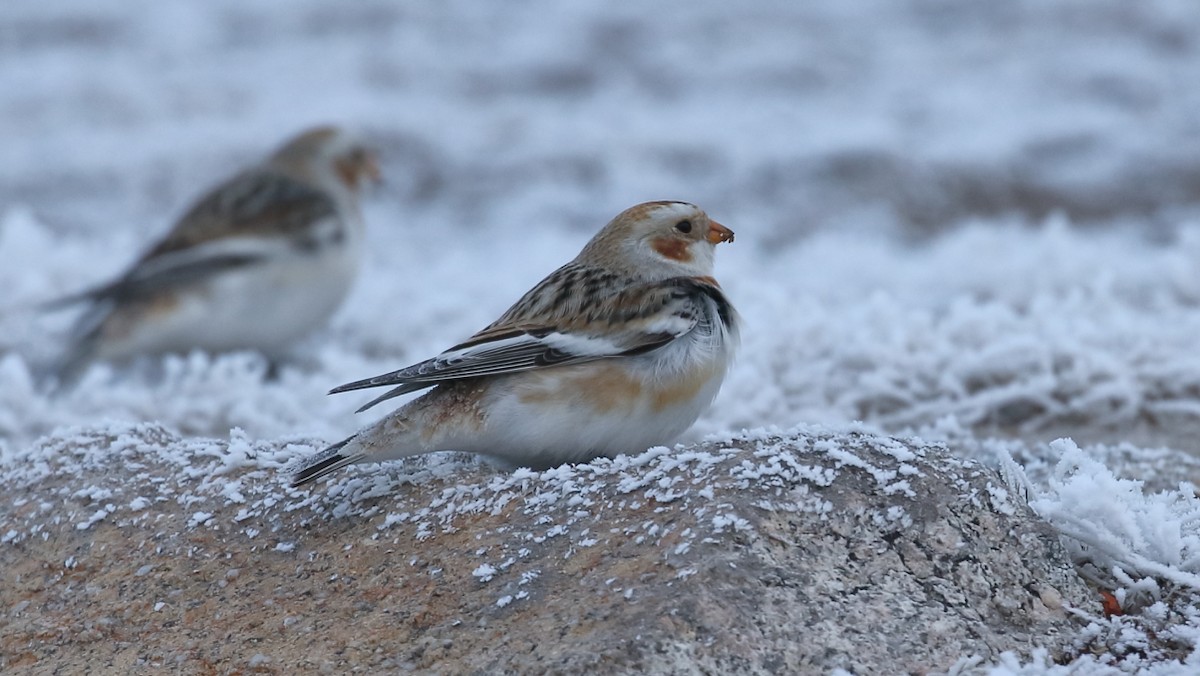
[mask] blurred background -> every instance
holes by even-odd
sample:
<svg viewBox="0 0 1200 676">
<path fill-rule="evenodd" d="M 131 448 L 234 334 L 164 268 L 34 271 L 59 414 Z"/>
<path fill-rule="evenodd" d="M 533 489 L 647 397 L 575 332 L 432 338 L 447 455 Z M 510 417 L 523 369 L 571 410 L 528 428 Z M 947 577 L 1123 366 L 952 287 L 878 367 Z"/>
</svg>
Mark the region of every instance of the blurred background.
<svg viewBox="0 0 1200 676">
<path fill-rule="evenodd" d="M 0 149 L 0 201 L 32 209 L 50 228 L 91 233 L 130 228 L 156 233 L 205 182 L 306 125 L 331 119 L 371 130 L 388 159 L 389 198 L 403 217 L 436 213 L 444 223 L 478 226 L 540 218 L 589 230 L 629 203 L 664 195 L 693 199 L 754 224 L 757 241 L 791 238 L 818 228 L 899 229 L 926 235 L 968 218 L 1018 217 L 1035 222 L 1058 209 L 1077 223 L 1139 222 L 1149 227 L 1170 226 L 1200 203 L 1199 7 L 1188 0 L 967 3 L 939 0 L 832 2 L 662 2 L 637 10 L 584 0 L 568 7 L 532 0 L 507 3 L 446 2 L 419 9 L 392 2 L 199 2 L 45 3 L 14 0 L 0 18 L 1 115 L 6 141 Z"/>
<path fill-rule="evenodd" d="M 429 3 L 237 0 L 87 2 L 7 0 L 0 14 L 0 278 L 0 437 L 12 451 L 58 426 L 109 419 L 156 420 L 187 433 L 223 436 L 235 425 L 257 435 L 341 435 L 368 421 L 350 412 L 367 397 L 324 398 L 327 388 L 428 357 L 486 324 L 622 209 L 650 198 L 691 200 L 738 232 L 737 242 L 718 251 L 718 275 L 747 320 L 742 356 L 717 404 L 694 434 L 758 426 L 863 421 L 893 431 L 950 427 L 1035 438 L 1065 431 L 1113 441 L 1143 439 L 1196 446 L 1175 432 L 1200 419 L 1200 361 L 1194 356 L 1200 286 L 1192 268 L 1200 243 L 1191 233 L 1200 208 L 1200 9 L 1195 0 L 1011 0 L 1000 4 L 929 0 L 662 2 L 623 7 L 598 0 Z M 297 349 L 297 360 L 275 381 L 264 381 L 255 355 L 176 358 L 161 379 L 141 380 L 101 369 L 72 393 L 51 398 L 30 373 L 53 352 L 70 317 L 33 314 L 26 306 L 102 281 L 122 269 L 204 189 L 306 126 L 324 121 L 361 129 L 380 150 L 386 183 L 367 203 L 369 259 L 353 296 L 328 328 Z"/>
</svg>

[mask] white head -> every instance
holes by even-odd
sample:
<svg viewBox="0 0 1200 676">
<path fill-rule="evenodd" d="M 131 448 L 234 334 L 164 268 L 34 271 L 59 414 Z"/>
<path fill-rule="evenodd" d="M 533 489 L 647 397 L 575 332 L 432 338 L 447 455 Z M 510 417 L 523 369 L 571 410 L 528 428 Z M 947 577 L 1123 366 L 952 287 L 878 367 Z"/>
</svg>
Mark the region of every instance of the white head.
<svg viewBox="0 0 1200 676">
<path fill-rule="evenodd" d="M 715 245 L 734 241 L 734 232 L 713 220 L 701 209 L 691 203 L 672 201 L 646 202 L 630 208 L 618 215 L 587 244 L 576 260 L 623 271 L 637 276 L 658 279 L 680 276 L 698 276 L 711 277 L 713 273 Z"/>
<path fill-rule="evenodd" d="M 369 182 L 377 182 L 380 178 L 378 159 L 373 151 L 354 134 L 334 126 L 321 126 L 306 131 L 292 138 L 269 158 L 268 164 L 274 168 L 296 176 L 328 189 L 344 189 L 354 196 Z"/>
</svg>

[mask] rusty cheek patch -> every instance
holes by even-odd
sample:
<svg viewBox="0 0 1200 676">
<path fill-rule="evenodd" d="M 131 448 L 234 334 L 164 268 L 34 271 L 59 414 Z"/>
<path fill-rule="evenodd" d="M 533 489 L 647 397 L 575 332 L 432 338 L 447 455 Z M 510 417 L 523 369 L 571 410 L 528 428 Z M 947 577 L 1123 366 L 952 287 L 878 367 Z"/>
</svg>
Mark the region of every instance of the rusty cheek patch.
<svg viewBox="0 0 1200 676">
<path fill-rule="evenodd" d="M 653 249 L 666 258 L 684 263 L 692 262 L 692 257 L 688 241 L 671 237 L 653 239 L 651 245 Z"/>
</svg>

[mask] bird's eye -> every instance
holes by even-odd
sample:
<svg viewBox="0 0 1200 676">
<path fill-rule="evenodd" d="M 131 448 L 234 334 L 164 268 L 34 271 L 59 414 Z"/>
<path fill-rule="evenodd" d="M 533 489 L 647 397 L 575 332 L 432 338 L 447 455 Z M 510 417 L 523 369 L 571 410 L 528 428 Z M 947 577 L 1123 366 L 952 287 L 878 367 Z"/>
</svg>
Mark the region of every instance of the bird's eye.
<svg viewBox="0 0 1200 676">
<path fill-rule="evenodd" d="M 690 220 L 682 220 L 674 226 L 676 230 L 682 233 L 686 234 L 691 232 L 693 227 Z"/>
</svg>

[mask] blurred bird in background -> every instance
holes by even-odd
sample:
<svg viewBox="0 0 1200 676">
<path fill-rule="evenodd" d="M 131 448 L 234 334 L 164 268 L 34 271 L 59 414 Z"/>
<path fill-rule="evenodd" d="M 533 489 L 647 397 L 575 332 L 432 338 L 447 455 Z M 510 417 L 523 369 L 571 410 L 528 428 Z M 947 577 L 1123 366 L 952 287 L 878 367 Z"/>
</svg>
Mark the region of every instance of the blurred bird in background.
<svg viewBox="0 0 1200 676">
<path fill-rule="evenodd" d="M 380 179 L 377 156 L 356 135 L 330 125 L 300 133 L 259 164 L 236 174 L 201 197 L 166 234 L 115 281 L 47 304 L 50 309 L 81 303 L 89 305 L 73 328 L 70 343 L 55 368 L 60 384 L 71 384 L 92 361 L 122 361 L 140 355 L 190 351 L 259 350 L 271 359 L 280 356 L 290 344 L 325 323 L 347 295 L 358 271 L 364 228 L 358 197 L 366 184 Z"/>
</svg>

